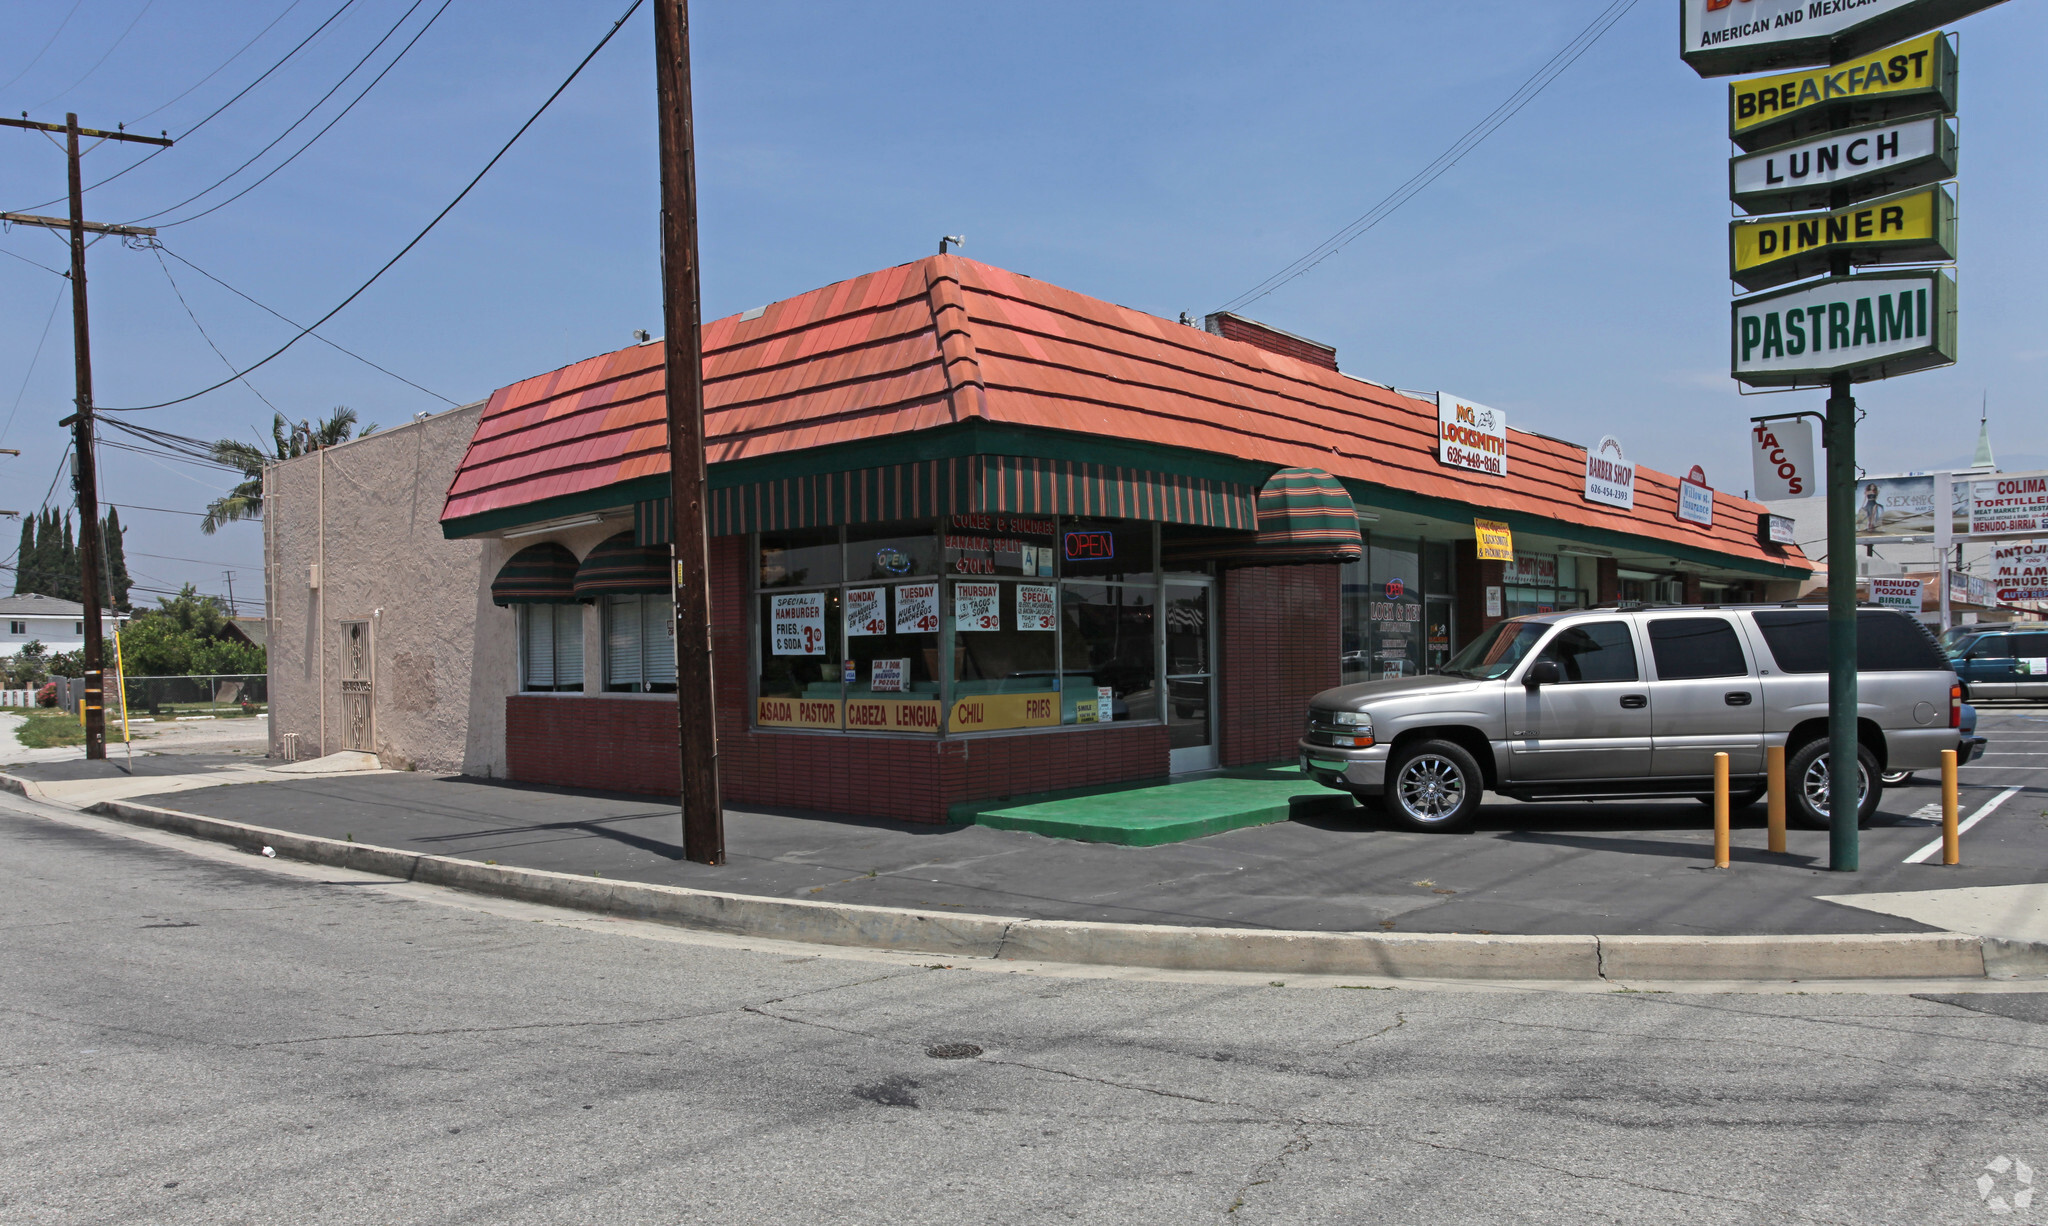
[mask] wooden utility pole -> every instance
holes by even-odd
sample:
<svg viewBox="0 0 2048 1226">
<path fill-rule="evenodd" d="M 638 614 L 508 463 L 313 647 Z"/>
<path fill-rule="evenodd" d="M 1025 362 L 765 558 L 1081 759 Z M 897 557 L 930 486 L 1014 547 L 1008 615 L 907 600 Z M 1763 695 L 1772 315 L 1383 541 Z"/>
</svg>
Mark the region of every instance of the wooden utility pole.
<svg viewBox="0 0 2048 1226">
<path fill-rule="evenodd" d="M 70 286 L 73 310 L 76 411 L 61 423 L 73 425 L 81 573 L 84 691 L 82 699 L 87 759 L 105 759 L 105 739 L 101 589 L 101 544 L 96 479 L 88 305 L 85 258 L 87 233 L 153 237 L 154 228 L 103 225 L 84 221 L 80 137 L 170 146 L 171 140 L 80 127 L 74 112 L 62 126 L 19 119 L 0 118 L 0 126 L 65 133 L 68 166 L 69 218 L 64 220 L 21 214 L 0 215 L 6 221 L 69 231 L 71 251 Z"/>
<path fill-rule="evenodd" d="M 700 294 L 687 0 L 656 0 L 654 21 L 658 93 L 667 430 L 671 472 L 672 538 L 680 766 L 680 799 L 685 857 L 696 862 L 717 866 L 726 860 L 719 786 L 709 597 Z"/>
</svg>

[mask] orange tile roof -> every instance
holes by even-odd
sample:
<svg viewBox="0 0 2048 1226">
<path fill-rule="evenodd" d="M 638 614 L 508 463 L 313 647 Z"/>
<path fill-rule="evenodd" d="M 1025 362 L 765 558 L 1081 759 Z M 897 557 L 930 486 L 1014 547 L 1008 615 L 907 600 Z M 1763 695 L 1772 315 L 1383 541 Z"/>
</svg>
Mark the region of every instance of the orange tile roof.
<svg viewBox="0 0 2048 1226">
<path fill-rule="evenodd" d="M 1154 443 L 1290 467 L 1312 466 L 1355 481 L 1796 567 L 1811 565 L 1795 550 L 1768 552 L 1754 540 L 1758 504 L 1718 492 L 1711 531 L 1676 519 L 1677 478 L 1638 465 L 1634 514 L 1583 499 L 1583 449 L 1511 428 L 1507 477 L 1495 480 L 1436 461 L 1436 406 L 1317 366 L 954 255 L 942 255 L 859 277 L 704 325 L 707 459 L 714 464 L 946 426 L 972 419 Z M 497 511 L 666 472 L 662 346 L 650 343 L 599 356 L 494 392 L 449 492 L 444 521 Z"/>
</svg>

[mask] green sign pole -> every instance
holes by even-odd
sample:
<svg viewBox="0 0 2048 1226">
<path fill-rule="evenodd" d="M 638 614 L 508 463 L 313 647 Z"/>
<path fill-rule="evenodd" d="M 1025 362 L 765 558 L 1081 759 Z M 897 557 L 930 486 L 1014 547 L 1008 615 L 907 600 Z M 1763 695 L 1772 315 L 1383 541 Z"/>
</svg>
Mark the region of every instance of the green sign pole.
<svg viewBox="0 0 2048 1226">
<path fill-rule="evenodd" d="M 1855 455 L 1856 402 L 1852 394 L 1849 373 L 1833 375 L 1826 419 L 1827 477 L 1829 716 L 1829 761 L 1830 869 L 1850 873 L 1859 869 L 1859 815 L 1857 630 L 1855 502 L 1858 482 Z"/>
</svg>

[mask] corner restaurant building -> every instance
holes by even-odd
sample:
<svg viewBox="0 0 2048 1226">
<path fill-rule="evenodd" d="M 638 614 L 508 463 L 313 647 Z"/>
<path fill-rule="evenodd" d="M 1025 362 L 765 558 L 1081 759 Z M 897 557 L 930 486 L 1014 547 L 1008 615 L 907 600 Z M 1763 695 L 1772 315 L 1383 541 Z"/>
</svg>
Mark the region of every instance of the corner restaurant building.
<svg viewBox="0 0 2048 1226">
<path fill-rule="evenodd" d="M 710 557 L 720 779 L 726 801 L 941 821 L 960 802 L 1291 758 L 1307 698 L 1340 682 L 1432 671 L 1471 635 L 1505 616 L 1618 600 L 1788 597 L 1812 568 L 1795 549 L 1758 543 L 1759 506 L 1715 493 L 1710 527 L 1678 519 L 1675 479 L 1637 467 L 1632 510 L 1588 501 L 1584 449 L 1530 432 L 1507 430 L 1502 476 L 1440 463 L 1437 405 L 1339 372 L 1331 349 L 1227 315 L 1199 330 L 948 254 L 853 279 L 705 325 Z M 474 623 L 463 769 L 538 783 L 659 793 L 678 786 L 662 346 L 655 342 L 604 355 L 499 389 L 482 408 L 449 480 L 439 530 L 460 556 Z M 1513 561 L 1480 561 L 1474 519 L 1505 522 L 1514 534 Z M 365 591 L 388 633 L 408 598 Z"/>
</svg>

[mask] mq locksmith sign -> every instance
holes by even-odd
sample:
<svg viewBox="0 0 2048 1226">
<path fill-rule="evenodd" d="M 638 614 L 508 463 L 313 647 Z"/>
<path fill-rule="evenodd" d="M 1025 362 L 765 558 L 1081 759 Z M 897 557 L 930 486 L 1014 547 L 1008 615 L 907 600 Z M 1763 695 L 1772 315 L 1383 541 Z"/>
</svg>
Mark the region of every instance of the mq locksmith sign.
<svg viewBox="0 0 2048 1226">
<path fill-rule="evenodd" d="M 2000 0 L 1681 0 L 1681 58 L 1704 78 L 1840 62 L 1895 41 L 1989 7 Z"/>
<path fill-rule="evenodd" d="M 1503 412 L 1439 391 L 1439 458 L 1441 463 L 1497 476 L 1505 476 L 1507 468 L 1507 426 Z"/>
<path fill-rule="evenodd" d="M 1949 364 L 1956 360 L 1956 305 L 1954 280 L 1939 270 L 1912 270 L 1829 278 L 1737 300 L 1732 304 L 1731 375 L 1752 388 L 1827 384 L 1832 375 L 1847 372 L 1852 382 L 1866 382 Z"/>
<path fill-rule="evenodd" d="M 1846 253 L 1852 265 L 1952 261 L 1956 246 L 1955 203 L 1945 188 L 1937 184 L 1827 212 L 1783 215 L 1737 220 L 1730 223 L 1730 279 L 1748 290 L 1759 290 L 1828 272 L 1833 253 Z"/>
<path fill-rule="evenodd" d="M 1846 204 L 1952 178 L 1958 173 L 1957 139 L 1954 127 L 1940 116 L 1929 117 L 1846 129 L 1732 158 L 1730 162 L 1730 200 L 1750 214 L 1829 208 L 1835 191 L 1847 192 Z"/>
<path fill-rule="evenodd" d="M 1940 31 L 1935 31 L 1846 64 L 1730 83 L 1728 95 L 1728 138 L 1749 152 L 1833 129 L 1839 117 L 1853 124 L 1898 120 L 1915 115 L 1952 113 L 1955 109 L 1957 72 L 1955 53 Z"/>
</svg>

